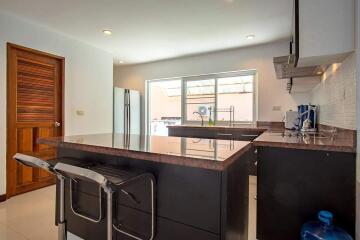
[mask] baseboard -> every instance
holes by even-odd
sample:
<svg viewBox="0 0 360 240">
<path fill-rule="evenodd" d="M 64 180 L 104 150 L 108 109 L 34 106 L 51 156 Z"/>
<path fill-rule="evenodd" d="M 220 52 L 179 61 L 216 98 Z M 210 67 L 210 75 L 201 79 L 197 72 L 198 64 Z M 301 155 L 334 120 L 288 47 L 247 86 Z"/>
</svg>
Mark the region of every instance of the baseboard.
<svg viewBox="0 0 360 240">
<path fill-rule="evenodd" d="M 6 201 L 7 197 L 6 199 L 6 194 L 2 194 L 4 195 L 0 195 L 0 202 L 2 202 Z"/>
</svg>

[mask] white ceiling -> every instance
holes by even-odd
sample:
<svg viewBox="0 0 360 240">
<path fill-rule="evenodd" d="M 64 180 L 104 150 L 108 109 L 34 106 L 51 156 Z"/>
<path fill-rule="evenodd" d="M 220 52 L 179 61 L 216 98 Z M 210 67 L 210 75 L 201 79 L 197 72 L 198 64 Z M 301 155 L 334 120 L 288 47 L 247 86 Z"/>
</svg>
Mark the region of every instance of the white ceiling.
<svg viewBox="0 0 360 240">
<path fill-rule="evenodd" d="M 0 0 L 0 10 L 13 14 L 72 36 L 80 40 L 112 53 L 117 64 L 120 59 L 128 64 L 145 62 L 188 55 L 232 48 L 252 45 L 279 40 L 290 36 L 292 9 L 292 0 L 33 0 L 29 1 L 19 0 Z M 102 33 L 102 29 L 111 29 L 114 33 L 110 36 L 106 36 Z M 255 39 L 249 40 L 245 37 L 250 34 L 256 34 Z"/>
</svg>

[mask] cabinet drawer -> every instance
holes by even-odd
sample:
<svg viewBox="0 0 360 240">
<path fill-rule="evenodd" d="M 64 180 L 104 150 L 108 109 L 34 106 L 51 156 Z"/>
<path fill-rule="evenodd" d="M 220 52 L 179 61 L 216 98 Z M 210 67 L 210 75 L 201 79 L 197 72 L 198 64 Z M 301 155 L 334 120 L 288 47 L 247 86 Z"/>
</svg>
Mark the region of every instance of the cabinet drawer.
<svg viewBox="0 0 360 240">
<path fill-rule="evenodd" d="M 154 239 L 159 240 L 168 240 L 166 239 L 177 240 L 191 239 L 202 240 L 220 240 L 220 236 L 206 231 L 201 230 L 191 226 L 184 225 L 180 223 L 174 222 L 170 220 L 159 217 L 157 217 L 156 222 L 156 234 Z M 151 215 L 134 209 L 118 205 L 117 214 L 117 218 L 122 225 L 124 230 L 126 229 L 132 233 L 136 232 L 138 236 L 144 239 L 149 239 L 151 235 Z M 117 240 L 134 240 L 131 238 L 122 233 L 116 232 Z"/>
<path fill-rule="evenodd" d="M 252 141 L 256 138 L 261 134 L 261 132 L 255 131 L 246 131 L 235 129 L 227 129 L 223 130 L 215 132 L 217 140 L 218 139 L 223 139 L 227 140 L 227 139 L 243 141 Z"/>
<path fill-rule="evenodd" d="M 253 130 L 241 129 L 237 128 L 231 129 L 233 128 L 227 128 L 221 129 L 217 128 L 213 129 L 204 127 L 205 128 L 197 128 L 185 127 L 183 128 L 169 128 L 169 136 L 187 137 L 202 138 L 217 139 L 232 140 L 251 141 L 258 137 L 262 133 L 263 132 L 255 129 Z"/>
<path fill-rule="evenodd" d="M 215 132 L 206 128 L 189 128 L 185 127 L 187 128 L 169 128 L 169 136 L 184 137 L 203 138 L 213 139 L 216 138 Z"/>
</svg>

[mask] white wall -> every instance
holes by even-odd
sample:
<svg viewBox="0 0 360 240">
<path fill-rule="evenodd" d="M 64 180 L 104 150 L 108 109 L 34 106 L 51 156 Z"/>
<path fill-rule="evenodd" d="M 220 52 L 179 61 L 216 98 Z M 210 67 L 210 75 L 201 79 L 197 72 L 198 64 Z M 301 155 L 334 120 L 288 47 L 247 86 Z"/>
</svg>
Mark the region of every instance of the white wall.
<svg viewBox="0 0 360 240">
<path fill-rule="evenodd" d="M 145 88 L 145 80 L 176 77 L 194 75 L 241 70 L 256 69 L 258 73 L 258 120 L 263 121 L 282 121 L 284 111 L 291 109 L 295 110 L 296 106 L 301 103 L 307 103 L 310 99 L 310 93 L 295 93 L 291 95 L 286 92 L 286 80 L 280 80 L 276 79 L 273 63 L 273 57 L 278 56 L 287 55 L 289 51 L 289 45 L 287 40 L 274 43 L 260 45 L 252 47 L 221 51 L 212 53 L 190 56 L 144 64 L 125 66 L 116 66 L 114 69 L 114 82 L 115 86 L 139 90 L 144 96 Z M 281 106 L 281 111 L 273 111 L 273 106 Z M 144 113 L 144 97 L 142 99 L 142 113 Z M 142 126 L 144 126 L 144 114 L 142 116 Z"/>
<path fill-rule="evenodd" d="M 319 117 L 319 123 L 326 125 L 355 130 L 357 128 L 356 119 L 356 54 L 351 54 L 340 64 L 334 64 L 330 66 L 324 74 L 321 81 L 312 91 L 312 98 L 311 103 L 320 106 Z"/>
<path fill-rule="evenodd" d="M 113 75 L 113 60 L 112 55 L 108 53 L 61 34 L 53 31 L 0 12 L 0 194 L 4 194 L 6 190 L 6 43 L 10 42 L 65 57 L 65 134 L 68 135 L 88 133 L 107 132 L 112 131 L 112 97 Z M 83 110 L 85 114 L 82 116 L 76 116 L 76 110 Z"/>
</svg>

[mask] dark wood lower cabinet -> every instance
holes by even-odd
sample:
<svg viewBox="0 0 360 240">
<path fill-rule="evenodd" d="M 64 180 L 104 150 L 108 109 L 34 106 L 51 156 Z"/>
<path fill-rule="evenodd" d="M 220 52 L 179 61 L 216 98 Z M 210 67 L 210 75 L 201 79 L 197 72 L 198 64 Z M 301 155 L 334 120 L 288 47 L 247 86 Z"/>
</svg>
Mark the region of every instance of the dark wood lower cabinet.
<svg viewBox="0 0 360 240">
<path fill-rule="evenodd" d="M 293 240 L 300 239 L 300 231 L 302 224 L 310 220 L 316 220 L 318 211 L 323 210 L 327 210 L 333 212 L 334 216 L 334 224 L 344 229 L 354 237 L 355 229 L 355 162 L 356 157 L 354 153 L 333 152 L 266 147 L 258 147 L 258 177 L 257 181 L 258 185 L 257 202 L 257 225 L 258 239 L 263 240 L 271 240 L 286 239 Z"/>
<path fill-rule="evenodd" d="M 247 240 L 248 218 L 248 166 L 249 160 L 253 153 L 247 152 L 224 171 L 218 171 L 196 168 L 123 158 L 74 150 L 60 148 L 58 152 L 59 156 L 73 157 L 87 161 L 110 165 L 115 168 L 137 168 L 154 174 L 156 181 L 156 198 L 157 202 L 156 211 L 156 240 L 162 240 L 214 240 Z M 147 239 L 150 235 L 151 218 L 150 203 L 150 189 L 148 184 L 142 182 L 127 186 L 125 190 L 133 194 L 140 203 L 135 203 L 123 194 L 116 194 L 114 198 L 116 203 L 114 211 L 117 221 L 125 228 L 135 232 Z M 66 182 L 66 218 L 68 230 L 86 240 L 96 240 L 105 239 L 106 233 L 106 217 L 99 223 L 93 223 L 79 217 L 72 213 L 69 200 L 69 182 Z M 99 207 L 97 186 L 89 183 L 78 181 L 75 188 L 76 193 L 77 207 L 93 216 L 97 216 Z M 120 233 L 116 233 L 116 239 L 132 239 Z M 103 193 L 104 202 L 102 207 L 105 214 L 106 200 Z"/>
<path fill-rule="evenodd" d="M 192 127 L 188 126 L 180 127 L 168 127 L 168 136 L 187 137 L 199 138 L 212 139 L 234 140 L 243 141 L 252 141 L 265 131 L 262 129 L 248 129 L 225 127 L 196 127 L 198 126 Z"/>
<path fill-rule="evenodd" d="M 216 240 L 221 239 L 219 235 L 190 226 L 175 222 L 165 218 L 157 217 L 156 221 L 157 229 L 155 240 L 165 239 L 182 240 L 186 239 L 207 240 Z M 150 230 L 151 222 L 151 215 L 148 213 L 124 206 L 120 205 L 116 205 L 116 211 L 118 215 L 117 220 L 125 230 L 135 232 L 144 239 L 149 239 L 151 234 Z M 106 240 L 106 223 L 104 220 L 99 223 L 92 223 L 77 216 L 72 213 L 71 209 L 67 207 L 67 211 L 66 211 L 68 231 L 86 240 Z M 78 207 L 95 217 L 98 213 L 98 198 L 82 193 L 78 195 Z M 114 230 L 115 239 L 120 240 L 132 240 L 134 239 Z M 105 205 L 103 205 L 103 209 L 105 210 Z"/>
</svg>

